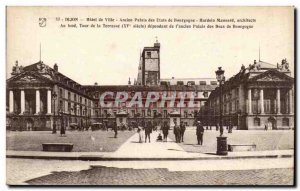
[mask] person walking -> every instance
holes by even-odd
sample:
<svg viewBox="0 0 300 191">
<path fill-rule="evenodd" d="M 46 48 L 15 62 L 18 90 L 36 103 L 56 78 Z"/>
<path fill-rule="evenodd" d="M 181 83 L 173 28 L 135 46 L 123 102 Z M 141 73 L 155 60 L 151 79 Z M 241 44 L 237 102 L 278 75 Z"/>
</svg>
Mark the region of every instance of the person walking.
<svg viewBox="0 0 300 191">
<path fill-rule="evenodd" d="M 268 129 L 268 124 L 265 124 L 265 131 L 269 130 Z"/>
<path fill-rule="evenodd" d="M 177 122 L 178 121 L 174 120 L 174 132 L 176 143 L 180 143 L 180 128 L 177 124 Z"/>
<path fill-rule="evenodd" d="M 113 128 L 115 135 L 114 133 L 114 138 L 117 138 L 118 130 L 118 128 L 116 122 L 114 122 Z"/>
<path fill-rule="evenodd" d="M 167 142 L 167 138 L 169 129 L 169 126 L 167 121 L 165 121 L 162 127 L 163 137 L 163 141 Z"/>
<path fill-rule="evenodd" d="M 182 120 L 180 123 L 180 136 L 181 142 L 185 142 L 184 141 L 183 137 L 184 139 L 184 135 L 186 128 L 185 124 L 184 124 Z"/>
<path fill-rule="evenodd" d="M 139 143 L 142 143 L 142 127 L 138 126 L 137 131 L 139 135 Z"/>
<path fill-rule="evenodd" d="M 150 141 L 151 143 L 150 136 L 151 132 L 152 134 L 152 125 L 150 121 L 146 124 L 145 131 L 145 144 L 147 141 L 147 136 L 150 144 Z"/>
<path fill-rule="evenodd" d="M 197 125 L 196 132 L 197 137 L 198 145 L 202 145 L 203 143 L 203 138 L 204 130 L 203 126 L 200 121 L 197 121 Z"/>
</svg>

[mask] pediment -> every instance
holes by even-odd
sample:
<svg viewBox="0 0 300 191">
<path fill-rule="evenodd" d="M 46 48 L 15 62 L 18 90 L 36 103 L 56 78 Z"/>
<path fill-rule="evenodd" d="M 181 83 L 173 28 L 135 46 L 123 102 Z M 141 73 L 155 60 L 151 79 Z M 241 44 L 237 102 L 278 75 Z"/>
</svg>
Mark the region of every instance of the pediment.
<svg viewBox="0 0 300 191">
<path fill-rule="evenodd" d="M 285 74 L 278 71 L 272 70 L 265 72 L 252 78 L 250 81 L 265 82 L 280 82 L 289 81 L 293 81 L 293 78 Z"/>
<path fill-rule="evenodd" d="M 262 77 L 257 79 L 256 81 L 283 81 L 287 80 L 283 78 L 273 74 L 271 74 L 270 73 Z"/>
<path fill-rule="evenodd" d="M 20 74 L 9 79 L 8 82 L 11 83 L 48 83 L 52 80 L 50 80 L 48 78 L 35 74 L 29 72 L 25 72 L 25 73 Z"/>
</svg>

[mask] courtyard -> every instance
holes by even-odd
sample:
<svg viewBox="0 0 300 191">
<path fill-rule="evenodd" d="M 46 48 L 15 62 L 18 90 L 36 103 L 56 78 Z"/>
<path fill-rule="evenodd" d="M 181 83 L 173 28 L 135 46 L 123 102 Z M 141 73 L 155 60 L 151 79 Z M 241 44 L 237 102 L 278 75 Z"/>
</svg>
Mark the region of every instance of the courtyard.
<svg viewBox="0 0 300 191">
<path fill-rule="evenodd" d="M 7 131 L 6 136 L 7 145 L 6 150 L 23 151 L 42 151 L 42 143 L 74 143 L 73 152 L 114 152 L 130 138 L 136 133 L 136 130 L 130 131 L 118 131 L 118 137 L 114 139 L 114 132 L 110 130 L 108 131 L 66 131 L 66 137 L 62 137 L 58 134 L 53 134 L 49 131 L 22 131 L 24 132 Z M 233 133 L 227 133 L 226 129 L 223 136 L 227 136 L 227 144 L 256 144 L 256 151 L 279 150 L 287 150 L 294 149 L 294 130 L 288 130 L 265 131 L 257 130 L 251 130 L 247 131 L 243 130 L 233 130 Z M 217 145 L 216 137 L 219 136 L 219 132 L 215 130 L 205 130 L 203 140 L 204 138 L 204 145 L 197 145 L 196 131 L 194 127 L 188 127 L 184 136 L 184 142 L 179 143 L 179 146 L 183 148 L 186 152 L 205 153 L 215 153 Z M 169 130 L 168 142 L 174 142 L 175 138 L 173 130 Z M 157 133 L 152 133 L 151 139 L 155 141 L 157 134 L 161 131 L 157 130 Z"/>
<path fill-rule="evenodd" d="M 42 143 L 74 143 L 73 151 L 78 152 L 111 152 L 115 151 L 130 137 L 136 132 L 132 131 L 118 131 L 118 137 L 114 139 L 114 132 L 110 130 L 108 131 L 67 131 L 65 137 L 61 137 L 59 133 L 55 134 L 52 134 L 51 131 L 24 131 L 20 132 L 16 131 L 6 131 L 6 150 L 25 151 L 42 151 Z"/>
<path fill-rule="evenodd" d="M 277 150 L 285 150 L 294 149 L 294 130 L 276 130 L 272 131 L 254 130 L 235 130 L 231 133 L 227 133 L 227 129 L 224 129 L 224 134 L 227 138 L 227 144 L 256 144 L 256 151 Z M 203 142 L 204 141 L 203 145 L 197 145 L 196 129 L 186 129 L 184 136 L 184 142 L 178 143 L 184 150 L 188 152 L 211 153 L 215 153 L 217 146 L 217 141 L 216 137 L 220 135 L 219 131 L 213 130 L 204 130 Z M 169 131 L 169 137 L 175 141 L 175 137 L 173 131 Z"/>
</svg>

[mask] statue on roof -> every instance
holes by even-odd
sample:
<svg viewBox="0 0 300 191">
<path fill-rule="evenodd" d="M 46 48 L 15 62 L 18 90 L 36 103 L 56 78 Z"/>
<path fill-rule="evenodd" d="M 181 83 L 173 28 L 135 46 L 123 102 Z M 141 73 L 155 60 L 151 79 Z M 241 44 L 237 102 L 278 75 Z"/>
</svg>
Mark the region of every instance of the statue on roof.
<svg viewBox="0 0 300 191">
<path fill-rule="evenodd" d="M 13 65 L 12 72 L 11 74 L 14 75 L 18 74 L 22 72 L 23 72 L 23 66 L 19 66 L 18 64 L 18 60 L 17 62 L 16 60 L 15 65 L 14 67 Z"/>
<path fill-rule="evenodd" d="M 244 64 L 242 64 L 241 69 L 243 72 L 245 69 L 245 68 Z"/>
<path fill-rule="evenodd" d="M 291 71 L 289 69 L 289 63 L 288 63 L 286 58 L 282 60 L 281 64 L 280 66 L 277 62 L 277 69 L 281 70 L 279 71 L 285 71 L 283 72 L 287 71 Z"/>
</svg>

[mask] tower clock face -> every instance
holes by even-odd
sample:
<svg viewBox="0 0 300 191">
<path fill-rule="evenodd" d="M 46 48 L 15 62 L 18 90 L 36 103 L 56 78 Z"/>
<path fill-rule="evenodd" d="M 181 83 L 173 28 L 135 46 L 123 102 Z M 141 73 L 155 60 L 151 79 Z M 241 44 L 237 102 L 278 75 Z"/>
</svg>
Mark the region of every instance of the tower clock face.
<svg viewBox="0 0 300 191">
<path fill-rule="evenodd" d="M 146 59 L 145 62 L 145 70 L 148 71 L 156 71 L 160 70 L 158 68 L 158 59 Z"/>
</svg>

